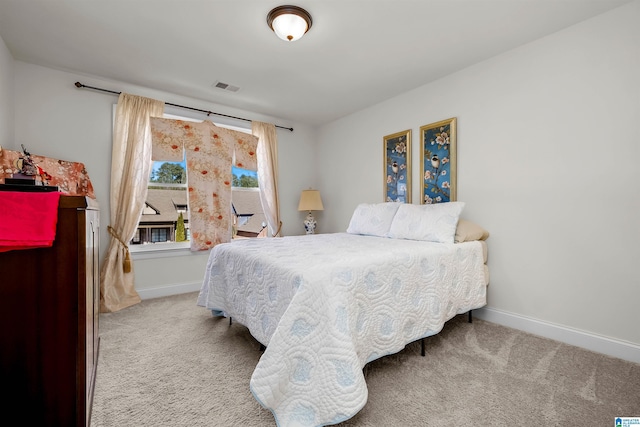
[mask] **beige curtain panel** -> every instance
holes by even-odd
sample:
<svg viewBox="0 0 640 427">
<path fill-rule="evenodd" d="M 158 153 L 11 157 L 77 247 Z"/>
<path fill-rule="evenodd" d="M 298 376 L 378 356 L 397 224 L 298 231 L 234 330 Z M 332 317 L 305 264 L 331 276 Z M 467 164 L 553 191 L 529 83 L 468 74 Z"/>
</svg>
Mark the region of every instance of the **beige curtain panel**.
<svg viewBox="0 0 640 427">
<path fill-rule="evenodd" d="M 276 130 L 274 124 L 252 121 L 252 133 L 259 138 L 257 150 L 258 164 L 258 179 L 260 190 L 260 199 L 267 222 L 269 231 L 269 236 L 275 237 L 280 235 L 281 223 L 279 205 L 278 187 L 277 138 Z"/>
<path fill-rule="evenodd" d="M 101 273 L 100 312 L 114 312 L 138 303 L 142 301 L 135 289 L 133 267 L 130 261 L 128 245 L 134 235 L 146 201 L 148 182 L 152 166 L 151 155 L 152 151 L 150 121 L 150 117 L 162 117 L 164 109 L 164 102 L 123 93 L 119 95 L 116 111 L 112 151 L 110 202 L 110 224 L 108 228 L 111 238 Z"/>
</svg>

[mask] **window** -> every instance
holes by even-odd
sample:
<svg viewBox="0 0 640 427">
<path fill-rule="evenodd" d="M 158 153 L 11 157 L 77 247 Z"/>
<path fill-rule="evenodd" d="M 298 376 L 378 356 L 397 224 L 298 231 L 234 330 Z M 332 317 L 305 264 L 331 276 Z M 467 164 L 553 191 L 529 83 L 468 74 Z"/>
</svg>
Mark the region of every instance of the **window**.
<svg viewBox="0 0 640 427">
<path fill-rule="evenodd" d="M 187 170 L 186 159 L 180 162 L 162 161 L 154 161 L 149 179 L 147 199 L 134 237 L 130 242 L 132 252 L 155 251 L 159 249 L 176 249 L 189 247 L 190 232 L 188 218 L 187 185 Z M 241 211 L 234 217 L 233 236 L 238 238 L 257 237 L 266 226 L 265 218 L 260 201 L 257 172 L 233 167 L 232 171 L 233 178 L 232 191 L 232 209 L 235 214 L 237 207 Z M 163 117 L 198 122 L 199 120 L 166 114 Z M 224 127 L 243 132 L 250 133 L 249 129 L 217 124 L 217 126 Z M 237 190 L 243 194 L 237 195 Z"/>
<path fill-rule="evenodd" d="M 153 243 L 160 242 L 164 242 L 168 241 L 169 228 L 152 228 L 151 231 L 151 240 Z"/>
<path fill-rule="evenodd" d="M 136 237 L 132 239 L 131 244 L 142 245 L 153 243 L 159 243 L 188 242 L 189 235 L 188 224 L 186 161 L 174 162 L 155 161 L 149 178 L 147 199 L 138 226 Z"/>
<path fill-rule="evenodd" d="M 245 238 L 262 237 L 266 231 L 266 218 L 263 212 L 258 185 L 257 172 L 233 167 L 232 172 L 233 176 L 232 191 L 232 206 L 234 215 L 233 234 L 234 238 Z"/>
</svg>

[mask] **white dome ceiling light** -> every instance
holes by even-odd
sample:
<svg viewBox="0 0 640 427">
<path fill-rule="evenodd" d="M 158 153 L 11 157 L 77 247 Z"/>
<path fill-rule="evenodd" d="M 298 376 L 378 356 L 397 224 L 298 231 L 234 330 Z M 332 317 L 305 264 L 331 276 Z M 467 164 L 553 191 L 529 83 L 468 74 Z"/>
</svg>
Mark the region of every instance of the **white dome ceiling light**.
<svg viewBox="0 0 640 427">
<path fill-rule="evenodd" d="M 267 22 L 269 26 L 275 33 L 278 37 L 286 41 L 295 41 L 301 38 L 312 26 L 312 19 L 307 11 L 297 6 L 286 5 L 274 8 L 267 14 Z"/>
</svg>

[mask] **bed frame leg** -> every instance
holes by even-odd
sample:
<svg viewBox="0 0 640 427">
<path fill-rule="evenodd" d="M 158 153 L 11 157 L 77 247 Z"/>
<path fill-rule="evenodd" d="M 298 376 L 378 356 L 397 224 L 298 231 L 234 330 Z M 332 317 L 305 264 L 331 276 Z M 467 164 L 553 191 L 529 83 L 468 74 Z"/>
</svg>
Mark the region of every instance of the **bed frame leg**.
<svg viewBox="0 0 640 427">
<path fill-rule="evenodd" d="M 232 323 L 232 318 L 230 315 L 229 320 L 229 324 L 231 327 Z"/>
<path fill-rule="evenodd" d="M 468 315 L 468 323 L 472 323 L 472 310 L 469 310 Z"/>
</svg>

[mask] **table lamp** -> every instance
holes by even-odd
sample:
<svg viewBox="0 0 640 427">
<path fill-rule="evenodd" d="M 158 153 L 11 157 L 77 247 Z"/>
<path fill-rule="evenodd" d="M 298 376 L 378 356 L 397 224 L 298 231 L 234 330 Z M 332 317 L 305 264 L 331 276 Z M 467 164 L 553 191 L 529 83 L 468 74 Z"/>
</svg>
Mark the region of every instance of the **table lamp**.
<svg viewBox="0 0 640 427">
<path fill-rule="evenodd" d="M 315 234 L 316 221 L 312 214 L 312 211 L 319 211 L 323 210 L 323 205 L 319 191 L 310 189 L 308 190 L 302 190 L 298 208 L 299 211 L 308 211 L 308 214 L 305 219 L 304 223 L 306 234 Z"/>
</svg>

